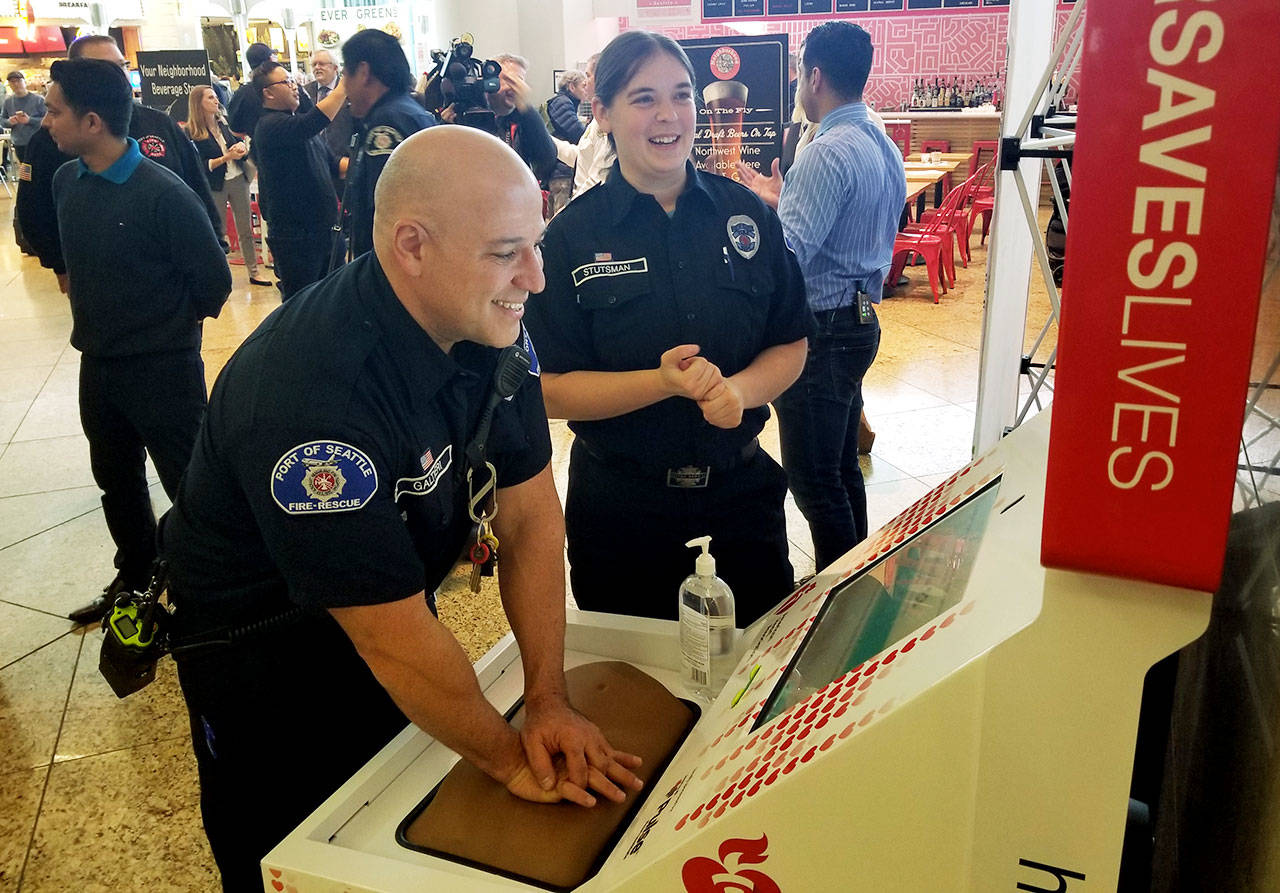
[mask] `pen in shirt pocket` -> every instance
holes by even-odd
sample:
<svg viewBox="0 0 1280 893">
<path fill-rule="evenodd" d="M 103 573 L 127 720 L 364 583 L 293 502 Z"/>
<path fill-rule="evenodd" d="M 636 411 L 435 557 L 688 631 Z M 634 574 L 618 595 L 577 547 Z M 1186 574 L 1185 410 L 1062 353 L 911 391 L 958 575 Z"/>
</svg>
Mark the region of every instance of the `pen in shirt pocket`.
<svg viewBox="0 0 1280 893">
<path fill-rule="evenodd" d="M 731 281 L 735 281 L 735 275 L 732 263 L 730 258 L 728 249 L 726 246 L 722 246 L 722 252 L 725 265 L 728 269 Z"/>
</svg>

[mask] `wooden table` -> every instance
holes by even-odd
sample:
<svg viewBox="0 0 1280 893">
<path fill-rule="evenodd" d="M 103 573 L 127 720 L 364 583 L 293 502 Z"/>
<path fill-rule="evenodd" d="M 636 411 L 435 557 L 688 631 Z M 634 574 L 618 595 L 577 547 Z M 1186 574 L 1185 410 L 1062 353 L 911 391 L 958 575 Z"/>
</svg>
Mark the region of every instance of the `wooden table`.
<svg viewBox="0 0 1280 893">
<path fill-rule="evenodd" d="M 950 173 L 956 170 L 963 162 L 959 160 L 944 160 L 936 162 L 928 162 L 916 161 L 908 159 L 904 163 L 904 168 L 908 174 L 915 172 L 922 173 L 934 171 L 940 171 L 944 173 Z"/>
<path fill-rule="evenodd" d="M 917 204 L 917 220 L 923 215 L 925 203 L 925 189 L 936 184 L 935 207 L 941 202 L 941 181 L 949 172 L 946 168 L 941 167 L 922 169 L 906 169 L 906 176 L 908 199 L 914 196 Z"/>
<path fill-rule="evenodd" d="M 955 153 L 939 153 L 941 161 L 925 163 L 921 161 L 921 153 L 914 153 L 908 156 L 904 162 L 909 178 L 914 171 L 922 171 L 930 169 L 941 169 L 949 174 L 955 172 L 960 166 L 968 163 L 973 157 L 973 152 L 959 152 Z M 941 204 L 943 193 L 942 183 L 939 181 L 934 193 L 934 201 L 935 207 Z M 920 201 L 922 210 L 923 199 Z"/>
<path fill-rule="evenodd" d="M 964 164 L 972 160 L 973 156 L 973 152 L 949 152 L 947 153 L 939 153 L 940 158 L 945 162 L 955 162 L 957 166 L 960 164 Z M 913 153 L 906 156 L 906 161 L 920 163 L 922 158 L 921 153 Z"/>
</svg>

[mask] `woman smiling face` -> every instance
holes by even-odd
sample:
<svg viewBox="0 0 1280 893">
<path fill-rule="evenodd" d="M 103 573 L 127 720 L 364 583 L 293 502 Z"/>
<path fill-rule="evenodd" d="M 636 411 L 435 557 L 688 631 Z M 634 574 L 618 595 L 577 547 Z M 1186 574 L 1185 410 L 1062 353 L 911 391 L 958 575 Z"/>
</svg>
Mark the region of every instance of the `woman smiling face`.
<svg viewBox="0 0 1280 893">
<path fill-rule="evenodd" d="M 601 128 L 613 136 L 622 175 L 638 191 L 655 195 L 666 206 L 663 198 L 669 195 L 674 199 L 683 189 L 686 176 L 686 164 L 692 148 L 696 117 L 693 85 L 689 73 L 681 61 L 666 52 L 659 50 L 649 56 L 607 107 L 596 99 L 594 113 L 599 118 Z"/>
</svg>

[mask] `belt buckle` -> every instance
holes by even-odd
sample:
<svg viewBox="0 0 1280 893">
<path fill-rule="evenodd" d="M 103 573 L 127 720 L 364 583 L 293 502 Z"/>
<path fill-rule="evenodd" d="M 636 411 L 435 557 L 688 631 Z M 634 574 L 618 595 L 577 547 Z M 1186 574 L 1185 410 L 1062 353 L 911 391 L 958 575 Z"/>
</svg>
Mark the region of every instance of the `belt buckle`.
<svg viewBox="0 0 1280 893">
<path fill-rule="evenodd" d="M 666 485 L 672 488 L 707 488 L 711 469 L 711 466 L 682 466 L 682 467 L 668 469 Z"/>
</svg>

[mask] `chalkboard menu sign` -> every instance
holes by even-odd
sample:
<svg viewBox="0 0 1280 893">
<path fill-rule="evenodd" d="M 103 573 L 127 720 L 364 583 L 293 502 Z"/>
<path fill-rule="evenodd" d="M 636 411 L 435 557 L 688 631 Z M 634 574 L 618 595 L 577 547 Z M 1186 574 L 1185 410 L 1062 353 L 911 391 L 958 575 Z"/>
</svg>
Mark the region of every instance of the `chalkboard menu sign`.
<svg viewBox="0 0 1280 893">
<path fill-rule="evenodd" d="M 870 0 L 870 11 L 876 12 L 885 11 L 902 11 L 905 0 Z"/>
<path fill-rule="evenodd" d="M 801 14 L 831 14 L 833 7 L 832 0 L 801 0 L 800 7 Z"/>
<path fill-rule="evenodd" d="M 211 83 L 207 51 L 202 50 L 189 50 L 138 51 L 137 57 L 141 78 L 141 102 L 146 106 L 164 111 L 174 110 L 177 120 L 185 121 L 187 116 L 187 97 L 193 87 Z"/>
<path fill-rule="evenodd" d="M 799 0 L 768 0 L 768 15 L 773 16 L 795 16 L 800 10 L 800 5 Z"/>
<path fill-rule="evenodd" d="M 702 14 L 704 19 L 717 18 L 728 18 L 733 16 L 733 0 L 702 0 Z"/>
<path fill-rule="evenodd" d="M 840 13 L 851 12 L 865 12 L 869 10 L 868 0 L 835 0 L 835 11 Z M 895 0 L 900 4 L 902 0 Z"/>
<path fill-rule="evenodd" d="M 698 117 L 693 150 L 693 162 L 702 170 L 738 179 L 736 164 L 741 161 L 766 174 L 771 168 L 773 160 L 781 157 L 783 120 L 787 81 L 787 37 L 784 33 L 754 37 L 730 37 L 679 41 L 695 68 Z"/>
<path fill-rule="evenodd" d="M 734 17 L 746 17 L 763 16 L 765 13 L 765 0 L 734 0 L 733 4 L 734 10 Z"/>
</svg>

